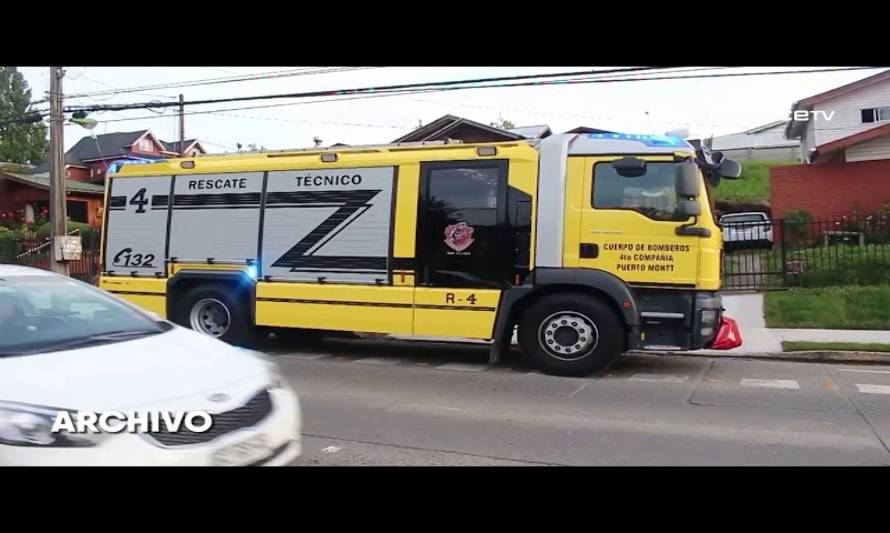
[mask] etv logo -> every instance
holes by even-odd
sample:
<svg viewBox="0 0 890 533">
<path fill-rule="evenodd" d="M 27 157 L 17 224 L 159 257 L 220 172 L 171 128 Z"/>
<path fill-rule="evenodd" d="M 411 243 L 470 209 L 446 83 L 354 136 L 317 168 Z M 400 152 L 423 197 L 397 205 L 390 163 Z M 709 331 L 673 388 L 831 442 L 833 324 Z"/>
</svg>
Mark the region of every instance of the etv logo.
<svg viewBox="0 0 890 533">
<path fill-rule="evenodd" d="M 821 115 L 823 120 L 830 121 L 837 111 L 829 111 L 831 112 L 822 111 L 796 110 L 788 115 L 789 120 L 800 121 L 807 121 L 811 119 L 815 120 L 819 120 Z"/>
</svg>

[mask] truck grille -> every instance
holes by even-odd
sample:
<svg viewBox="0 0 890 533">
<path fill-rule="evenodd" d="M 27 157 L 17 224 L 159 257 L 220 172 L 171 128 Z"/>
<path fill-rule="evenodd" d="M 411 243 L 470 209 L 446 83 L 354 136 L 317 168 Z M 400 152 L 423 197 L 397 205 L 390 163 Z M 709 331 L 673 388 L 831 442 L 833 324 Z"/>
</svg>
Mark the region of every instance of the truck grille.
<svg viewBox="0 0 890 533">
<path fill-rule="evenodd" d="M 209 442 L 218 437 L 242 429 L 252 427 L 264 419 L 271 411 L 272 407 L 270 395 L 267 390 L 262 390 L 242 406 L 227 412 L 211 414 L 212 424 L 208 430 L 201 433 L 193 432 L 182 426 L 174 433 L 165 430 L 156 432 L 148 432 L 147 434 L 160 443 L 167 446 L 176 446 L 203 443 Z"/>
</svg>

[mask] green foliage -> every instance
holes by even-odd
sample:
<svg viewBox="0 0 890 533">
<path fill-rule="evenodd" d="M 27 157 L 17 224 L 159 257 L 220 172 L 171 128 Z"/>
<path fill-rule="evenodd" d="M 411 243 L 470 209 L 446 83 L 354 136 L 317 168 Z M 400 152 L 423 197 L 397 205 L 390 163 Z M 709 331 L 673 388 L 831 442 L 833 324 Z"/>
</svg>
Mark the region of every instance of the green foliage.
<svg viewBox="0 0 890 533">
<path fill-rule="evenodd" d="M 76 229 L 80 229 L 80 235 L 84 237 L 91 236 L 97 232 L 93 227 L 87 224 L 69 221 L 67 227 L 67 231 L 71 232 Z M 52 225 L 48 222 L 39 226 L 36 231 L 37 237 L 42 239 L 50 236 L 52 232 Z"/>
<path fill-rule="evenodd" d="M 0 67 L 0 161 L 22 164 L 38 164 L 46 159 L 49 146 L 46 127 L 42 122 L 30 123 L 8 123 L 28 115 L 31 104 L 31 91 L 23 77 L 16 67 Z"/>
<path fill-rule="evenodd" d="M 788 212 L 787 212 L 784 218 L 784 224 L 789 237 L 797 240 L 804 238 L 807 234 L 807 230 L 812 219 L 811 215 L 808 211 L 801 209 L 794 209 Z"/>
<path fill-rule="evenodd" d="M 768 327 L 846 329 L 890 329 L 890 285 L 870 286 L 832 287 L 816 289 L 794 289 L 786 291 L 767 292 L 764 296 L 765 318 Z"/>
</svg>

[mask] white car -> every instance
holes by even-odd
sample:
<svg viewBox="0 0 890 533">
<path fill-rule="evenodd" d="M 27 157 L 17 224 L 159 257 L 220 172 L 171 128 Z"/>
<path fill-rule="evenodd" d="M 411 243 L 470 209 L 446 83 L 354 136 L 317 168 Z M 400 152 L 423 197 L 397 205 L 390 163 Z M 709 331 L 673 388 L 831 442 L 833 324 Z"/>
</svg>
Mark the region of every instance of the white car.
<svg viewBox="0 0 890 533">
<path fill-rule="evenodd" d="M 722 229 L 724 245 L 728 248 L 736 248 L 744 246 L 754 246 L 771 247 L 773 243 L 773 234 L 772 223 L 766 213 L 760 212 L 745 212 L 723 215 L 718 222 Z"/>
<path fill-rule="evenodd" d="M 288 465 L 301 454 L 301 414 L 298 396 L 282 378 L 276 364 L 265 355 L 236 347 L 161 319 L 89 285 L 50 272 L 11 265 L 0 265 L 0 465 L 219 465 Z M 61 411 L 102 413 L 203 412 L 210 415 L 211 427 L 203 431 L 148 426 L 146 431 L 53 431 Z"/>
</svg>

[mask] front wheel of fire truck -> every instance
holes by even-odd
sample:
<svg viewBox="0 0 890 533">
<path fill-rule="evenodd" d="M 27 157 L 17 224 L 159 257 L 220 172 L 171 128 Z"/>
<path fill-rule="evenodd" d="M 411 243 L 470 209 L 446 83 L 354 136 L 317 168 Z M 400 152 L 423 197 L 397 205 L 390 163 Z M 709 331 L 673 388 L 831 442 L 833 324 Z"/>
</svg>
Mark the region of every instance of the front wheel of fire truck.
<svg viewBox="0 0 890 533">
<path fill-rule="evenodd" d="M 524 355 L 533 365 L 550 374 L 569 376 L 585 376 L 605 369 L 621 354 L 624 343 L 624 326 L 613 310 L 602 301 L 592 296 L 576 294 L 556 294 L 545 297 L 531 305 L 522 315 L 519 326 L 519 343 Z"/>
</svg>

